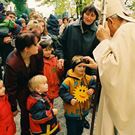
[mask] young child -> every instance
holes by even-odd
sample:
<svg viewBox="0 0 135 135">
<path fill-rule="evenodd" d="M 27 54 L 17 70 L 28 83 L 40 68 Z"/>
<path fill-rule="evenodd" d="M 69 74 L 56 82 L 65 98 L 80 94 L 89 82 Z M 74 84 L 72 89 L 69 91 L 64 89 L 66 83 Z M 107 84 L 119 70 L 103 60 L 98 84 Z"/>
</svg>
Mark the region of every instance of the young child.
<svg viewBox="0 0 135 135">
<path fill-rule="evenodd" d="M 4 88 L 3 82 L 4 81 L 0 80 L 0 134 L 3 135 L 15 135 L 16 131 L 16 128 L 15 123 L 13 118 L 13 114 L 11 110 L 10 104 L 9 104 L 7 95 L 5 93 L 5 86 Z"/>
<path fill-rule="evenodd" d="M 37 75 L 33 77 L 29 80 L 29 87 L 31 91 L 31 95 L 28 97 L 27 102 L 27 108 L 29 112 L 29 116 L 30 124 L 31 133 L 34 135 L 39 135 L 43 134 L 48 135 L 56 135 L 58 131 L 59 133 L 60 128 L 59 123 L 57 121 L 56 116 L 58 112 L 58 110 L 52 108 L 52 105 L 47 95 L 48 88 L 47 79 L 45 76 L 41 75 Z"/>
<path fill-rule="evenodd" d="M 55 55 L 52 54 L 53 50 L 53 48 L 50 41 L 47 41 L 45 40 L 40 42 L 40 46 L 42 47 L 44 55 L 44 61 L 43 74 L 47 77 L 48 83 L 48 95 L 52 102 L 53 104 L 53 100 L 59 96 L 59 91 L 60 81 L 60 77 L 61 79 L 63 69 L 59 69 L 58 66 L 59 62 L 58 64 L 57 56 L 56 58 Z"/>
<path fill-rule="evenodd" d="M 72 68 L 67 72 L 67 76 L 65 80 L 62 83 L 60 87 L 60 96 L 63 100 L 64 102 L 64 106 L 65 114 L 64 114 L 66 119 L 67 135 L 81 135 L 85 126 L 87 129 L 89 125 L 88 121 L 86 121 L 85 117 L 88 115 L 90 107 L 90 98 L 93 93 L 94 93 L 96 86 L 96 77 L 94 76 L 90 76 L 86 74 L 85 73 L 85 63 L 86 63 L 82 56 L 74 56 L 72 59 Z"/>
</svg>

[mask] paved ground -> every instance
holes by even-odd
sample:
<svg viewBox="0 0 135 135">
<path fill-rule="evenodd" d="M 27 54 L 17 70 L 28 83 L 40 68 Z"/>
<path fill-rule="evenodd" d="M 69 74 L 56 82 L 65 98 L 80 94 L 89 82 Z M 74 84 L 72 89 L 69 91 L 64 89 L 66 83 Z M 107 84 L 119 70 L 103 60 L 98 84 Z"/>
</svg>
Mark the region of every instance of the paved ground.
<svg viewBox="0 0 135 135">
<path fill-rule="evenodd" d="M 57 98 L 54 103 L 54 107 L 58 109 L 59 110 L 57 118 L 60 122 L 60 123 L 62 130 L 56 135 L 66 135 L 66 129 L 65 120 L 63 114 L 63 107 L 61 98 Z M 20 129 L 19 124 L 20 126 L 19 121 L 20 114 L 18 114 L 15 118 L 16 123 L 17 127 L 17 131 L 16 135 L 20 135 Z M 84 129 L 83 135 L 90 135 L 90 129 Z M 91 113 L 87 116 L 87 119 L 90 123 L 91 121 Z"/>
</svg>

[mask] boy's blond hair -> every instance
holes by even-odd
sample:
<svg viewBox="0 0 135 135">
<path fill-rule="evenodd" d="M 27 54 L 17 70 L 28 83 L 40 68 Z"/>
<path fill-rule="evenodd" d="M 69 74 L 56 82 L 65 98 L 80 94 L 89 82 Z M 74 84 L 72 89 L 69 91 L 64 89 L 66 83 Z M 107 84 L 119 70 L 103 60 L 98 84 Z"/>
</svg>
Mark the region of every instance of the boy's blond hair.
<svg viewBox="0 0 135 135">
<path fill-rule="evenodd" d="M 46 81 L 47 81 L 47 80 L 46 76 L 42 75 L 37 75 L 33 77 L 29 80 L 28 85 L 31 92 L 35 91 L 35 87 L 36 89 L 39 85 L 40 84 Z"/>
</svg>

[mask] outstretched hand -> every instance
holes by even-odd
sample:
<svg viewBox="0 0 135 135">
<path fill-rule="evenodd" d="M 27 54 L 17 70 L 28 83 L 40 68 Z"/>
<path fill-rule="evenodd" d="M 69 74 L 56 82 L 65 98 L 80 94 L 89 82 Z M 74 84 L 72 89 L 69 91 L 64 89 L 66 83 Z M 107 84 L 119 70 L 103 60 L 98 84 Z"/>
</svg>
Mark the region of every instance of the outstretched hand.
<svg viewBox="0 0 135 135">
<path fill-rule="evenodd" d="M 59 69 L 63 69 L 64 65 L 64 59 L 59 59 L 57 65 L 57 66 Z"/>
<path fill-rule="evenodd" d="M 97 64 L 91 57 L 87 56 L 83 57 L 83 59 L 85 59 L 88 63 L 89 64 L 84 64 L 84 66 L 94 69 L 97 69 Z"/>
</svg>

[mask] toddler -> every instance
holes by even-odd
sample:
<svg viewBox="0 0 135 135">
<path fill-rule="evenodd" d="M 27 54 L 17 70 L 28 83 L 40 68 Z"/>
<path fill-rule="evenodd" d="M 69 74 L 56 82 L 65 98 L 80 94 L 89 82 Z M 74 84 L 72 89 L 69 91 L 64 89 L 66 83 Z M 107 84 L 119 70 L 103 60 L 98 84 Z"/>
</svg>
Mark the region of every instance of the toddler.
<svg viewBox="0 0 135 135">
<path fill-rule="evenodd" d="M 43 134 L 50 135 L 56 135 L 56 133 L 58 133 L 60 129 L 59 123 L 57 121 L 56 116 L 58 112 L 58 110 L 52 108 L 52 104 L 49 99 L 47 95 L 48 88 L 47 79 L 45 76 L 41 75 L 37 75 L 33 77 L 29 80 L 29 88 L 31 91 L 31 93 L 27 100 L 27 108 L 29 112 L 29 116 L 30 124 L 31 133 L 34 135 L 39 135 Z"/>
<path fill-rule="evenodd" d="M 59 96 L 59 90 L 60 82 L 62 75 L 63 69 L 60 69 L 58 65 L 59 63 L 59 61 L 58 61 L 56 56 L 54 55 L 53 54 L 53 48 L 51 43 L 46 41 L 45 39 L 44 41 L 41 41 L 40 44 L 41 48 L 42 46 L 44 57 L 44 61 L 43 74 L 47 77 L 48 83 L 48 95 L 52 102 L 53 104 L 53 100 Z"/>
<path fill-rule="evenodd" d="M 86 63 L 82 56 L 74 56 L 72 59 L 72 68 L 67 72 L 67 76 L 63 82 L 60 87 L 60 95 L 64 102 L 64 106 L 65 114 L 64 114 L 66 119 L 67 135 L 82 135 L 83 129 L 84 127 L 88 128 L 89 125 L 88 120 L 87 122 L 85 118 L 88 114 L 90 109 L 90 101 L 91 97 L 95 90 L 96 86 L 96 80 L 95 76 L 91 76 L 86 74 L 85 71 L 85 65 Z"/>
<path fill-rule="evenodd" d="M 0 80 L 0 134 L 3 135 L 15 135 L 16 131 L 16 128 L 15 123 L 13 118 L 13 114 L 11 110 L 10 104 L 9 104 L 7 95 L 5 93 L 5 86 L 4 88 L 3 82 L 4 81 Z"/>
</svg>

